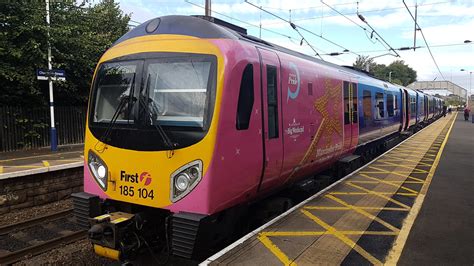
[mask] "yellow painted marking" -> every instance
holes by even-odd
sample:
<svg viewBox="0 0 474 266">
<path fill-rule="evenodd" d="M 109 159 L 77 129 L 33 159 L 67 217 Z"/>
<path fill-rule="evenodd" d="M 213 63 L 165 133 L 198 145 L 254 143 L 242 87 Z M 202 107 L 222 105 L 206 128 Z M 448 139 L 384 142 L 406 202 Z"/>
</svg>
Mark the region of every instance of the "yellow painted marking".
<svg viewBox="0 0 474 266">
<path fill-rule="evenodd" d="M 392 183 L 384 180 L 382 179 L 375 178 L 365 174 L 360 174 L 360 176 L 366 177 L 366 178 L 378 181 L 381 183 L 385 184 L 399 188 L 401 188 L 412 193 L 416 194 L 419 192 L 414 190 L 401 185 Z"/>
<path fill-rule="evenodd" d="M 346 207 L 337 207 L 317 206 L 305 206 L 304 209 L 315 210 L 349 210 L 352 208 Z M 361 209 L 368 210 L 377 210 L 396 211 L 408 211 L 408 210 L 404 208 L 386 207 L 373 207 L 355 206 Z"/>
<path fill-rule="evenodd" d="M 453 120 L 447 133 L 435 158 L 432 168 L 427 176 L 426 181 L 421 190 L 412 207 L 412 211 L 410 211 L 404 221 L 401 229 L 399 235 L 395 241 L 387 257 L 386 262 L 387 265 L 396 265 L 400 257 L 409 234 L 411 229 L 420 210 L 424 200 L 427 191 L 429 187 L 433 177 L 435 171 L 439 163 L 441 156 L 453 127 L 456 120 L 456 115 L 451 119 Z"/>
<path fill-rule="evenodd" d="M 346 236 L 338 231 L 333 227 L 323 221 L 308 211 L 304 210 L 300 211 L 307 216 L 316 223 L 324 228 L 328 231 L 328 233 L 332 234 L 344 243 L 360 254 L 362 256 L 370 262 L 375 265 L 383 265 L 380 261 L 358 245 L 356 243 Z"/>
<path fill-rule="evenodd" d="M 384 181 L 395 183 L 400 183 L 417 184 L 422 184 L 425 182 L 423 181 L 413 181 L 395 180 L 386 180 Z M 379 183 L 378 181 L 362 180 L 353 180 L 349 182 L 355 183 L 368 184 L 372 184 Z"/>
<path fill-rule="evenodd" d="M 334 234 L 327 231 L 279 231 L 275 232 L 263 232 L 259 234 L 268 237 L 281 237 L 286 236 L 284 237 L 293 236 L 297 237 L 300 236 L 319 236 L 325 234 Z M 389 235 L 387 236 L 393 235 L 397 235 L 397 233 L 396 232 L 388 231 L 337 231 L 340 233 L 346 235 Z"/>
<path fill-rule="evenodd" d="M 408 178 L 419 181 L 425 181 L 423 180 L 418 178 L 412 177 L 409 174 L 412 172 L 406 172 L 406 173 L 398 171 L 388 171 L 380 168 L 369 166 L 367 167 L 369 167 L 379 171 L 377 172 L 372 172 L 362 171 L 358 173 L 371 174 L 392 174 L 403 177 Z"/>
<path fill-rule="evenodd" d="M 263 245 L 268 249 L 285 265 L 296 265 L 296 263 L 292 263 L 292 261 L 274 244 L 273 243 L 267 236 L 260 234 L 259 234 L 258 238 Z"/>
<path fill-rule="evenodd" d="M 327 231 L 294 231 L 286 232 L 282 231 L 279 231 L 275 232 L 264 232 L 260 233 L 260 235 L 267 236 L 316 236 L 320 235 L 327 234 Z"/>
<path fill-rule="evenodd" d="M 0 160 L 0 162 L 4 162 L 20 160 L 36 158 L 48 157 L 61 155 L 63 154 L 80 153 L 82 154 L 83 153 L 82 149 L 81 151 L 63 152 L 63 153 L 45 154 L 33 156 L 22 157 L 18 158 L 14 158 L 10 159 Z"/>
<path fill-rule="evenodd" d="M 432 167 L 431 166 L 433 165 L 431 164 L 425 163 L 420 161 L 420 162 L 412 160 L 399 158 L 400 159 L 396 158 L 398 159 L 382 159 L 378 161 L 385 162 L 392 162 L 403 161 L 412 162 L 416 164 L 416 165 L 419 164 L 426 166 Z"/>
<path fill-rule="evenodd" d="M 325 195 L 325 197 L 329 198 L 345 206 L 346 207 L 348 207 L 357 212 L 383 225 L 390 230 L 392 230 L 393 232 L 397 232 L 400 230 L 399 229 L 384 221 L 376 216 L 375 216 L 368 212 L 356 206 L 352 205 L 351 205 L 340 199 L 332 195 Z"/>
<path fill-rule="evenodd" d="M 0 173 L 3 173 L 3 166 L 0 166 Z"/>
<path fill-rule="evenodd" d="M 417 196 L 417 192 L 415 193 L 408 193 L 398 192 L 394 193 L 386 192 L 372 191 L 372 193 L 364 192 L 332 192 L 327 194 L 334 195 L 366 195 L 375 193 L 385 195 L 393 195 L 412 196 Z"/>
<path fill-rule="evenodd" d="M 50 165 L 48 161 L 44 160 L 42 162 L 45 167 L 49 167 Z"/>
<path fill-rule="evenodd" d="M 420 169 L 411 167 L 401 164 L 397 164 L 389 162 L 384 162 L 384 163 L 389 165 L 392 166 L 400 167 L 410 169 L 414 168 L 412 169 L 415 170 L 420 171 L 420 173 L 427 173 L 427 171 L 425 170 Z"/>
<path fill-rule="evenodd" d="M 348 183 L 348 185 L 359 189 L 374 195 L 378 196 L 394 203 L 404 208 L 409 210 L 410 208 L 410 207 L 390 197 L 384 196 L 386 195 L 380 194 L 378 193 L 367 189 L 360 186 L 358 186 L 352 183 Z"/>
<path fill-rule="evenodd" d="M 41 168 L 45 166 L 41 165 L 15 165 L 13 166 L 4 166 L 4 168 L 9 168 L 7 169 L 14 168 Z"/>
</svg>

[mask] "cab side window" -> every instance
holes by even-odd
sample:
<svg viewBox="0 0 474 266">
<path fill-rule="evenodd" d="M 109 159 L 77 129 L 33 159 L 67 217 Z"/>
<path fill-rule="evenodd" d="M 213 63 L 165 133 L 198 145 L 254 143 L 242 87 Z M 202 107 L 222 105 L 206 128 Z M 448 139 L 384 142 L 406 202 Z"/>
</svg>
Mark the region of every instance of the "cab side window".
<svg viewBox="0 0 474 266">
<path fill-rule="evenodd" d="M 239 96 L 238 101 L 236 121 L 236 130 L 245 130 L 249 128 L 250 119 L 252 112 L 254 101 L 254 88 L 253 65 L 249 63 L 245 68 L 243 72 L 240 88 Z"/>
</svg>

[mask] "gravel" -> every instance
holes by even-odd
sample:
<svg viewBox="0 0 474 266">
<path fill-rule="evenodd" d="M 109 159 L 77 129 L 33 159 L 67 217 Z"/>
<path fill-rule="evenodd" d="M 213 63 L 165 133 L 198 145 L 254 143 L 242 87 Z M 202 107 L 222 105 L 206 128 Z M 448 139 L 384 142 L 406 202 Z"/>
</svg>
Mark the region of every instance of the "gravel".
<svg viewBox="0 0 474 266">
<path fill-rule="evenodd" d="M 27 258 L 12 265 L 89 265 L 121 265 L 116 262 L 98 256 L 93 252 L 92 247 L 88 239 L 84 239 L 77 242 L 62 246 L 50 251 L 34 257 Z"/>
<path fill-rule="evenodd" d="M 1 215 L 0 226 L 4 226 L 13 224 L 21 221 L 33 219 L 38 217 L 68 209 L 73 207 L 72 198 L 63 200 L 47 204 L 18 210 L 14 210 L 8 213 Z"/>
</svg>

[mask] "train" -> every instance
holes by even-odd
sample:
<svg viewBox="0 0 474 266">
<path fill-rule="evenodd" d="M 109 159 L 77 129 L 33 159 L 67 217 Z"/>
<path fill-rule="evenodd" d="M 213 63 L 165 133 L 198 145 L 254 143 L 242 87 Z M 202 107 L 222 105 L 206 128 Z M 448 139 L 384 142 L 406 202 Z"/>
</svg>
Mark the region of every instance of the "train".
<svg viewBox="0 0 474 266">
<path fill-rule="evenodd" d="M 237 231 L 246 212 L 246 206 L 288 187 L 347 158 L 365 156 L 390 136 L 412 131 L 438 118 L 442 113 L 443 100 L 424 93 L 374 78 L 366 73 L 320 60 L 249 35 L 245 29 L 213 17 L 176 15 L 154 18 L 131 30 L 115 42 L 102 56 L 96 67 L 91 88 L 85 134 L 84 155 L 84 192 L 72 194 L 77 222 L 89 230 L 89 238 L 97 255 L 128 262 L 144 252 L 161 250 L 172 256 L 195 258 L 228 238 L 229 231 Z"/>
</svg>

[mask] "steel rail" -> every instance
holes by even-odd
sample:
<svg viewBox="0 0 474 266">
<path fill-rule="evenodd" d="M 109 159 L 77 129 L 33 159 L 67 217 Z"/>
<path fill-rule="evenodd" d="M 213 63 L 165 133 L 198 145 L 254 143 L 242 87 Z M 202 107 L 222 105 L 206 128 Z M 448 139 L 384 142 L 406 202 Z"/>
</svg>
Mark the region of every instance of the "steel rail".
<svg viewBox="0 0 474 266">
<path fill-rule="evenodd" d="M 62 211 L 56 212 L 51 214 L 45 215 L 35 218 L 17 223 L 0 227 L 0 236 L 8 234 L 15 231 L 21 230 L 27 228 L 46 222 L 56 220 L 65 217 L 73 213 L 73 208 Z"/>
</svg>

